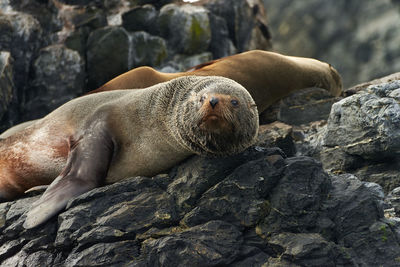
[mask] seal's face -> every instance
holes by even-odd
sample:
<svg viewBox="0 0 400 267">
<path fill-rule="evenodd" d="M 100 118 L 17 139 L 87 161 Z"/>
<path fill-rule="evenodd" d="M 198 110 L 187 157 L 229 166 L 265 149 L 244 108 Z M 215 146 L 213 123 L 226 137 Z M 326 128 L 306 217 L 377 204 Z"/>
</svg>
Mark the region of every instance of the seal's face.
<svg viewBox="0 0 400 267">
<path fill-rule="evenodd" d="M 253 144 L 258 131 L 258 114 L 256 106 L 252 98 L 243 87 L 236 83 L 220 84 L 209 85 L 198 93 L 193 94 L 185 104 L 183 109 L 184 113 L 181 122 L 184 126 L 185 134 L 182 136 L 187 144 L 198 154 L 209 155 L 225 155 L 234 154 L 242 151 Z"/>
</svg>

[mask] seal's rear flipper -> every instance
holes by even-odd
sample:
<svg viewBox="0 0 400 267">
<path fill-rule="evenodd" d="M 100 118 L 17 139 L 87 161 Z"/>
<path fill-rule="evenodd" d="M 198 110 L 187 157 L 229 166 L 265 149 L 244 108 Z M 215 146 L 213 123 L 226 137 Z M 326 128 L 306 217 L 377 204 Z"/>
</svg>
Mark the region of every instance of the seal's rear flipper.
<svg viewBox="0 0 400 267">
<path fill-rule="evenodd" d="M 114 144 L 111 137 L 104 126 L 103 128 L 104 123 L 96 123 L 93 128 L 89 128 L 79 141 L 71 145 L 70 152 L 66 166 L 62 173 L 53 181 L 38 201 L 34 203 L 32 209 L 28 212 L 26 220 L 24 224 L 24 228 L 28 229 L 36 227 L 46 221 L 65 207 L 70 199 L 74 198 L 102 184 L 107 174 L 108 168 L 112 158 L 114 148 Z"/>
</svg>

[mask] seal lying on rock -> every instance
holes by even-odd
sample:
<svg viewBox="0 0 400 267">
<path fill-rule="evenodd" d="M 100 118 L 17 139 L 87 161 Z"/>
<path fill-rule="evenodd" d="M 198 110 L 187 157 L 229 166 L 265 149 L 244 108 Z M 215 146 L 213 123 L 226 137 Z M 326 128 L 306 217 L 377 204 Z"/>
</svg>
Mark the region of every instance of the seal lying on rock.
<svg viewBox="0 0 400 267">
<path fill-rule="evenodd" d="M 342 90 L 342 84 L 340 76 L 336 70 L 329 64 L 310 58 L 286 56 L 277 53 L 259 50 L 250 51 L 227 57 L 202 64 L 194 68 L 187 72 L 173 73 L 165 73 L 159 72 L 150 67 L 139 67 L 118 76 L 99 88 L 88 93 L 90 94 L 100 92 L 120 89 L 143 88 L 184 76 L 206 76 L 213 75 L 226 77 L 232 79 L 245 87 L 249 92 L 257 104 L 259 114 L 272 104 L 295 91 L 310 87 L 319 87 L 330 91 L 332 95 L 337 96 L 341 94 Z M 22 126 L 18 125 L 11 128 L 0 135 L 0 138 L 5 138 L 19 131 L 34 122 L 27 122 Z"/>
<path fill-rule="evenodd" d="M 24 227 L 31 228 L 42 223 L 64 208 L 70 199 L 105 183 L 112 183 L 128 177 L 137 176 L 152 176 L 168 169 L 192 154 L 209 155 L 227 155 L 237 153 L 249 147 L 255 140 L 258 129 L 258 115 L 257 108 L 250 94 L 239 84 L 229 79 L 221 77 L 203 77 L 187 76 L 141 90 L 119 90 L 83 96 L 68 102 L 31 126 L 5 139 L 0 141 L 0 196 L 7 199 L 13 199 L 31 187 L 51 183 L 43 195 L 33 206 L 27 217 Z"/>
</svg>

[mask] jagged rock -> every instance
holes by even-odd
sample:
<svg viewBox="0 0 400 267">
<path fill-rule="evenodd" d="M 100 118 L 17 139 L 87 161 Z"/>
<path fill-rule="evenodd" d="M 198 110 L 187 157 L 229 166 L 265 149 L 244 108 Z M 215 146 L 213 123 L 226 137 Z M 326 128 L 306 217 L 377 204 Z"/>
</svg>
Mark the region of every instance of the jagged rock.
<svg viewBox="0 0 400 267">
<path fill-rule="evenodd" d="M 87 85 L 88 89 L 92 90 L 97 88 L 118 75 L 130 69 L 129 62 L 129 56 L 131 52 L 131 46 L 129 38 L 129 33 L 121 27 L 110 26 L 94 30 L 89 36 L 87 43 L 87 57 L 88 81 Z"/>
<path fill-rule="evenodd" d="M 3 116 L 7 110 L 8 106 L 11 102 L 12 96 L 15 91 L 15 89 L 13 79 L 13 66 L 12 68 L 13 61 L 9 52 L 2 52 L 4 51 L 0 52 L 0 121 Z"/>
<path fill-rule="evenodd" d="M 62 45 L 54 45 L 42 49 L 39 54 L 33 65 L 34 78 L 32 82 L 32 86 L 28 92 L 28 100 L 26 107 L 30 112 L 26 114 L 25 120 L 40 118 L 44 116 L 64 103 L 82 94 L 84 87 L 84 80 L 85 74 L 84 67 L 84 63 L 79 54 L 75 51 L 69 49 Z"/>
<path fill-rule="evenodd" d="M 133 66 L 136 67 L 145 65 L 154 66 L 160 66 L 167 57 L 167 46 L 165 40 L 159 37 L 151 35 L 143 31 L 133 32 L 135 33 L 130 34 L 130 44 L 132 48 L 130 52 L 129 66 Z"/>
<path fill-rule="evenodd" d="M 169 4 L 162 7 L 158 18 L 158 23 L 161 36 L 167 39 L 170 49 L 177 53 L 192 54 L 203 52 L 207 50 L 210 43 L 211 37 L 210 20 L 209 22 L 208 11 L 204 7 L 191 5 L 187 4 L 179 6 L 175 4 Z"/>
<path fill-rule="evenodd" d="M 126 30 L 131 31 L 145 31 L 151 34 L 158 34 L 158 28 L 154 26 L 157 24 L 158 12 L 153 5 L 145 5 L 143 6 L 139 6 L 135 7 L 122 15 L 123 26 Z"/>
<path fill-rule="evenodd" d="M 383 191 L 377 184 L 361 182 L 352 175 L 328 176 L 315 160 L 303 157 L 285 158 L 280 150 L 254 147 L 232 157 L 211 159 L 196 156 L 190 158 L 167 173 L 151 177 L 135 177 L 90 191 L 69 202 L 67 209 L 56 218 L 35 229 L 26 230 L 22 228 L 25 214 L 38 195 L 0 204 L 0 261 L 2 265 L 42 265 L 83 266 L 87 265 L 176 266 L 198 265 L 207 266 L 225 265 L 234 266 L 345 266 L 395 266 L 396 260 L 400 255 L 400 221 L 383 219 Z"/>
<path fill-rule="evenodd" d="M 229 32 L 228 28 L 227 23 L 223 18 L 211 13 L 209 14 L 211 33 L 211 40 L 209 48 L 212 53 L 214 58 L 220 58 L 228 56 L 234 54 L 236 54 L 237 50 L 232 41 L 229 37 Z"/>
<path fill-rule="evenodd" d="M 33 16 L 19 12 L 13 12 L 11 13 L 0 13 L 0 51 L 10 51 L 15 61 L 13 65 L 14 67 L 14 78 L 15 86 L 19 89 L 26 86 L 30 71 L 30 63 L 36 52 L 40 46 L 42 30 L 38 21 Z"/>
<path fill-rule="evenodd" d="M 272 47 L 270 41 L 271 37 L 265 20 L 266 18 L 264 6 L 261 0 L 206 0 L 201 3 L 210 10 L 210 12 L 224 19 L 227 24 L 230 38 L 239 52 L 255 49 L 267 49 Z M 219 41 L 217 38 L 215 42 Z"/>
<path fill-rule="evenodd" d="M 304 4 L 294 0 L 264 0 L 265 7 L 268 12 L 268 22 L 272 33 L 274 49 L 284 54 L 313 57 L 330 63 L 341 73 L 345 87 L 386 75 L 399 71 L 400 65 L 399 60 L 400 54 L 396 44 L 400 42 L 400 13 L 398 7 L 389 1 L 379 1 L 369 0 L 361 2 L 341 0 L 330 3 L 318 0 L 311 0 Z M 313 10 L 319 12 L 309 12 Z"/>
<path fill-rule="evenodd" d="M 354 158 L 360 158 L 375 161 L 381 161 L 387 158 L 396 158 L 400 150 L 400 107 L 399 102 L 400 96 L 400 81 L 393 82 L 369 87 L 367 91 L 356 94 L 346 98 L 334 104 L 330 114 L 324 139 L 324 144 L 328 149 L 322 151 L 322 157 L 329 158 L 333 149 L 338 154 L 343 154 L 337 159 L 331 159 L 329 163 L 323 161 L 327 168 L 335 168 L 335 162 L 340 160 L 347 155 Z M 342 166 L 346 168 L 354 167 L 356 166 Z M 348 159 L 344 158 L 344 162 Z"/>
<path fill-rule="evenodd" d="M 365 90 L 368 87 L 372 85 L 374 85 L 391 82 L 396 80 L 400 80 L 400 72 L 398 72 L 383 77 L 366 82 L 353 86 L 344 90 L 344 92 L 345 96 L 349 96 L 354 94 L 361 90 Z"/>
<path fill-rule="evenodd" d="M 264 147 L 272 147 L 276 146 L 283 150 L 283 151 L 288 157 L 292 156 L 296 153 L 296 149 L 294 144 L 293 135 L 293 127 L 289 125 L 285 124 L 281 122 L 275 122 L 270 124 L 264 125 L 260 125 L 259 129 L 258 138 L 256 145 Z"/>
<path fill-rule="evenodd" d="M 396 217 L 400 217 L 400 187 L 397 187 L 391 191 L 387 196 L 385 200 L 385 202 L 389 203 L 390 205 L 394 210 Z"/>
</svg>

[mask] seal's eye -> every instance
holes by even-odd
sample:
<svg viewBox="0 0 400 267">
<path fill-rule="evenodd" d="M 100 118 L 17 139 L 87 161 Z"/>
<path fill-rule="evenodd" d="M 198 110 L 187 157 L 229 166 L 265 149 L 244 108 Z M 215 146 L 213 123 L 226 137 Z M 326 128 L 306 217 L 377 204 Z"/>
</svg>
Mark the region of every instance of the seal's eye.
<svg viewBox="0 0 400 267">
<path fill-rule="evenodd" d="M 200 99 L 200 103 L 203 103 L 206 97 L 203 95 Z"/>
<path fill-rule="evenodd" d="M 238 106 L 239 104 L 239 103 L 236 99 L 232 99 L 234 100 L 231 100 L 231 104 L 234 106 Z"/>
</svg>

